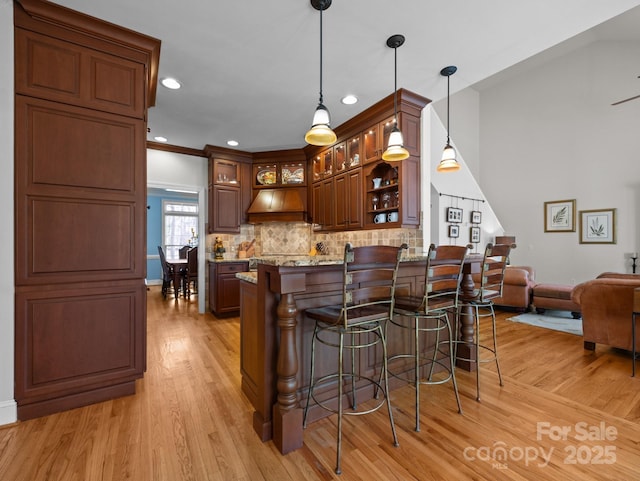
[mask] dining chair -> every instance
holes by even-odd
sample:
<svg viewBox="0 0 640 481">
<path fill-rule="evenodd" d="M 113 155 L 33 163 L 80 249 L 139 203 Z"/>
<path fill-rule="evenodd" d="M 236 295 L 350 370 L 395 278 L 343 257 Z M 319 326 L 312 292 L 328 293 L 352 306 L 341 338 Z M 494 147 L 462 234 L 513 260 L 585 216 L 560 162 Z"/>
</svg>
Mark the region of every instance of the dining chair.
<svg viewBox="0 0 640 481">
<path fill-rule="evenodd" d="M 198 246 L 191 248 L 187 251 L 187 265 L 186 270 L 184 276 L 184 287 L 185 297 L 190 297 L 191 291 L 190 287 L 192 282 L 193 284 L 194 293 L 197 293 L 198 267 Z"/>
<path fill-rule="evenodd" d="M 163 280 L 161 291 L 164 299 L 166 299 L 168 291 L 171 288 L 174 277 L 174 275 L 171 267 L 167 264 L 165 254 L 161 246 L 157 246 L 159 254 L 163 275 L 162 282 Z M 175 285 L 174 288 L 175 291 Z"/>
<path fill-rule="evenodd" d="M 470 250 L 471 246 L 436 245 L 430 244 L 425 267 L 424 284 L 425 288 L 422 296 L 396 295 L 395 299 L 394 314 L 389 324 L 390 328 L 397 327 L 411 330 L 413 334 L 413 343 L 411 352 L 389 356 L 390 375 L 408 382 L 415 388 L 415 431 L 420 432 L 420 385 L 442 384 L 451 381 L 458 408 L 458 413 L 462 413 L 455 372 L 454 348 L 451 315 L 455 319 L 459 297 L 459 288 L 465 259 Z M 411 360 L 412 366 L 402 362 L 394 363 L 395 360 Z"/>
<path fill-rule="evenodd" d="M 480 363 L 495 362 L 500 386 L 504 386 L 499 363 L 498 354 L 496 320 L 493 300 L 502 296 L 505 272 L 511 250 L 517 246 L 513 244 L 496 244 L 488 243 L 486 246 L 481 267 L 480 284 L 478 288 L 474 289 L 473 297 L 460 304 L 456 318 L 456 333 L 459 333 L 460 312 L 462 308 L 471 307 L 473 312 L 475 324 L 472 354 L 467 358 L 458 357 L 456 352 L 456 358 L 470 363 L 476 363 L 476 379 L 477 389 L 476 400 L 480 402 Z M 480 338 L 480 327 L 481 319 L 490 318 L 492 323 L 492 335 L 491 344 L 484 344 Z M 456 341 L 456 346 L 461 343 L 466 341 Z"/>
<path fill-rule="evenodd" d="M 184 245 L 186 246 L 181 247 L 178 252 L 179 256 L 179 259 L 187 259 L 187 253 L 192 247 L 188 245 Z"/>
<path fill-rule="evenodd" d="M 355 248 L 348 242 L 344 249 L 342 291 L 341 303 L 306 309 L 305 315 L 315 321 L 311 344 L 311 369 L 307 397 L 303 415 L 303 424 L 305 428 L 311 399 L 320 407 L 338 415 L 336 461 L 335 473 L 341 474 L 341 459 L 343 415 L 361 415 L 374 412 L 386 404 L 391 428 L 394 446 L 398 446 L 398 442 L 389 395 L 387 363 L 387 346 L 385 336 L 385 328 L 393 313 L 396 278 L 402 250 L 407 248 L 406 244 L 400 247 L 374 245 Z M 338 371 L 314 379 L 316 364 L 316 343 L 338 349 Z M 382 360 L 378 375 L 365 373 L 358 370 L 362 350 L 372 350 L 375 345 L 381 346 Z M 373 387 L 375 402 L 373 408 L 369 403 L 363 407 L 358 405 L 357 392 Z M 327 386 L 337 386 L 337 398 L 326 399 Z M 349 355 L 350 363 L 345 363 L 345 352 Z M 348 398 L 349 407 L 345 408 L 344 396 Z M 315 396 L 320 391 L 324 396 Z M 378 396 L 381 391 L 384 397 Z M 345 382 L 347 387 L 345 395 Z"/>
</svg>

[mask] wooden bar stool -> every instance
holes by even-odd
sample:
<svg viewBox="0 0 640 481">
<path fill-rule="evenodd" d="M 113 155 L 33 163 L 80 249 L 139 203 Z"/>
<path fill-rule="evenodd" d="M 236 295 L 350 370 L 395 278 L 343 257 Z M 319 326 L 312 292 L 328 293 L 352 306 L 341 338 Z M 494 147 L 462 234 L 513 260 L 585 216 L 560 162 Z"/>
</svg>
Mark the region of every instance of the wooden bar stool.
<svg viewBox="0 0 640 481">
<path fill-rule="evenodd" d="M 425 291 L 423 296 L 415 297 L 396 295 L 394 313 L 391 324 L 398 327 L 412 330 L 414 335 L 413 352 L 394 355 L 389 358 L 389 363 L 399 359 L 410 359 L 413 365 L 408 369 L 400 363 L 401 372 L 389 372 L 392 376 L 402 379 L 412 384 L 415 389 L 415 431 L 420 432 L 420 385 L 441 384 L 451 381 L 453 386 L 459 414 L 462 410 L 455 375 L 455 366 L 453 337 L 449 314 L 456 315 L 458 304 L 459 288 L 464 262 L 471 246 L 455 246 L 447 245 L 437 246 L 430 244 L 425 271 Z M 435 335 L 431 354 L 427 356 L 424 350 L 428 347 L 421 344 L 432 344 L 429 335 Z M 413 373 L 413 377 L 407 378 L 406 373 Z M 435 372 L 435 367 L 439 367 L 439 371 Z M 425 338 L 426 343 L 420 342 Z"/>
<path fill-rule="evenodd" d="M 387 346 L 385 336 L 386 324 L 392 317 L 397 273 L 402 250 L 408 247 L 377 246 L 353 247 L 347 243 L 344 252 L 343 283 L 342 303 L 334 305 L 307 309 L 305 315 L 315 321 L 311 350 L 311 372 L 303 422 L 305 428 L 311 399 L 324 409 L 338 414 L 336 464 L 335 473 L 341 474 L 342 423 L 344 415 L 361 415 L 373 412 L 386 404 L 390 422 L 394 447 L 398 444 L 389 395 L 387 365 Z M 316 342 L 338 349 L 338 371 L 315 379 Z M 382 365 L 377 379 L 358 370 L 361 351 L 370 353 L 375 345 L 380 345 L 382 352 Z M 357 392 L 373 387 L 375 406 L 365 409 L 358 408 Z M 315 395 L 321 389 L 326 394 L 327 386 L 337 386 L 337 409 L 329 405 L 331 400 Z M 344 360 L 345 352 L 349 353 L 350 363 L 346 367 Z M 349 398 L 349 408 L 344 407 L 344 396 Z M 384 398 L 378 397 L 381 391 Z"/>
<path fill-rule="evenodd" d="M 476 400 L 480 402 L 480 363 L 495 362 L 498 374 L 500 387 L 503 383 L 498 357 L 496 321 L 493 300 L 502 296 L 505 270 L 511 250 L 516 247 L 515 244 L 497 244 L 487 243 L 484 253 L 481 272 L 481 279 L 479 288 L 474 290 L 474 297 L 465 305 L 473 308 L 475 323 L 474 342 L 475 360 L 472 355 L 468 358 L 458 357 L 456 352 L 456 358 L 470 363 L 477 363 L 476 368 L 477 393 Z M 483 344 L 480 339 L 480 320 L 488 317 L 492 320 L 492 345 Z M 459 314 L 456 318 L 456 333 L 459 333 Z M 481 357 L 481 352 L 489 353 L 488 357 Z M 456 346 L 461 343 L 466 341 L 456 341 Z"/>
</svg>

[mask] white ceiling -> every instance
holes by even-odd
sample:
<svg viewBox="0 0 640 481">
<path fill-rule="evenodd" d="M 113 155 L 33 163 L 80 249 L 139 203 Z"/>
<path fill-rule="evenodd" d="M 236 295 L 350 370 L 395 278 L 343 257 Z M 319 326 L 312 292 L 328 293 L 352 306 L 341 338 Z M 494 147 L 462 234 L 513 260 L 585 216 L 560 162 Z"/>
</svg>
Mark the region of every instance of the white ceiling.
<svg viewBox="0 0 640 481">
<path fill-rule="evenodd" d="M 309 128 L 319 94 L 319 12 L 312 7 L 309 0 L 233 0 L 193 0 L 186 2 L 163 0 L 55 0 L 59 4 L 157 38 L 162 41 L 159 70 L 160 78 L 174 76 L 183 83 L 183 88 L 174 92 L 159 86 L 156 104 L 149 112 L 150 141 L 158 134 L 167 137 L 172 145 L 201 149 L 207 144 L 225 146 L 228 139 L 238 139 L 240 151 L 257 151 L 304 147 L 304 132 Z M 323 13 L 324 35 L 324 102 L 330 111 L 335 127 L 394 91 L 393 52 L 385 43 L 390 35 L 402 33 L 407 40 L 398 50 L 398 85 L 436 101 L 446 96 L 446 79 L 438 74 L 445 65 L 457 65 L 458 71 L 451 79 L 451 93 L 475 84 L 481 89 L 509 73 L 508 68 L 544 50 L 546 55 L 599 39 L 640 40 L 640 6 L 603 26 L 592 28 L 640 4 L 640 0 L 488 0 L 480 1 L 456 0 L 440 1 L 432 0 L 337 0 Z M 348 93 L 355 94 L 361 100 L 353 106 L 342 105 L 338 99 Z M 546 50 L 581 33 L 563 46 Z M 640 94 L 640 80 L 631 77 L 630 83 L 636 82 Z M 525 62 L 513 68 L 524 68 Z"/>
</svg>

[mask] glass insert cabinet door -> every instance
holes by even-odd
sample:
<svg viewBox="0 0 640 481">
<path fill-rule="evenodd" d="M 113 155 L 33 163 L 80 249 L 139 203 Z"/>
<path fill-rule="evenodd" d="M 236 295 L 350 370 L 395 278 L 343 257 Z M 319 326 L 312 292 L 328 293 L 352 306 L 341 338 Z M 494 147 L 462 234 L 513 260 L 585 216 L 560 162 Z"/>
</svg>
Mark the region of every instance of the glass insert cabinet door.
<svg viewBox="0 0 640 481">
<path fill-rule="evenodd" d="M 219 159 L 215 159 L 214 164 L 214 170 L 213 181 L 217 184 L 226 184 L 239 185 L 239 164 L 235 162 Z"/>
</svg>

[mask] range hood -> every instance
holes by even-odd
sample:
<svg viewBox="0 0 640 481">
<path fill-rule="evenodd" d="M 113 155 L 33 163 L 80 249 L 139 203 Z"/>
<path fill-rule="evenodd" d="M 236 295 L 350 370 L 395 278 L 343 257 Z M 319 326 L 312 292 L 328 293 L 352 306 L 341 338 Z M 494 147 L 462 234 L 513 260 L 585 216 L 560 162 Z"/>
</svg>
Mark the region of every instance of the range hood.
<svg viewBox="0 0 640 481">
<path fill-rule="evenodd" d="M 280 222 L 304 222 L 306 214 L 306 188 L 286 188 L 260 189 L 257 194 L 247 212 L 249 223 Z"/>
</svg>

